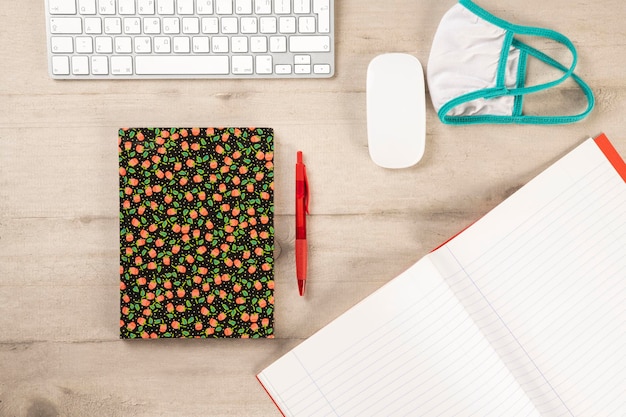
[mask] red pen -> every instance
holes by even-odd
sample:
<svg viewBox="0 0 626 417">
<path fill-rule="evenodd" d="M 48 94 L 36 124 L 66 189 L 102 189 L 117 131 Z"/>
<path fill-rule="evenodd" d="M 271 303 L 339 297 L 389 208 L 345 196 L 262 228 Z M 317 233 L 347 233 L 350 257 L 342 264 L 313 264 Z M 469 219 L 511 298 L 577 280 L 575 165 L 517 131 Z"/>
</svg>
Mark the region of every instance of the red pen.
<svg viewBox="0 0 626 417">
<path fill-rule="evenodd" d="M 302 151 L 297 151 L 296 176 L 296 244 L 295 248 L 296 264 L 296 274 L 300 296 L 304 295 L 307 273 L 307 251 L 306 228 L 306 216 L 309 212 L 308 208 L 309 200 L 309 190 L 308 181 L 306 173 L 306 167 L 303 162 L 302 155 Z"/>
</svg>

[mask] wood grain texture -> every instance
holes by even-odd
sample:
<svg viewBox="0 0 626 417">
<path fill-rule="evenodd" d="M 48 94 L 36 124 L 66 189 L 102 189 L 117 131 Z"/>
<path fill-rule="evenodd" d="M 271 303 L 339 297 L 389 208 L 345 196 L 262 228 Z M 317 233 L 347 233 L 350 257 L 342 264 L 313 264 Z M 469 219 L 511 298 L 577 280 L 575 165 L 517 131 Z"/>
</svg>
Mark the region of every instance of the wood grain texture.
<svg viewBox="0 0 626 417">
<path fill-rule="evenodd" d="M 626 7 L 620 0 L 544 1 L 481 0 L 477 3 L 511 22 L 552 28 L 567 35 L 579 50 L 578 74 L 590 84 L 597 98 L 596 110 L 583 122 L 565 126 L 445 126 L 439 122 L 427 96 L 427 140 L 425 158 L 416 166 L 399 172 L 378 168 L 369 160 L 366 135 L 365 76 L 369 60 L 383 52 L 406 52 L 417 56 L 425 67 L 438 20 L 455 1 L 399 0 L 380 1 L 336 0 L 336 45 L 337 75 L 331 80 L 209 81 L 53 81 L 47 76 L 43 2 L 24 0 L 0 10 L 0 38 L 2 42 L 0 97 L 0 416 L 276 416 L 280 415 L 255 378 L 256 373 L 418 260 L 423 255 L 484 214 L 585 138 L 605 131 L 623 157 L 626 153 L 624 118 L 626 111 L 626 33 L 623 28 Z M 276 134 L 276 340 L 168 340 L 149 342 L 118 340 L 118 298 L 117 129 L 122 126 L 250 125 L 274 127 Z M 296 149 L 304 152 L 313 193 L 309 220 L 310 264 L 307 296 L 299 299 L 295 282 L 293 172 Z M 560 88 L 528 99 L 528 110 L 554 112 L 584 108 L 580 93 L 569 83 Z M 540 65 L 530 65 L 529 82 L 542 82 L 555 75 Z M 543 39 L 533 44 L 567 60 L 566 55 Z"/>
</svg>

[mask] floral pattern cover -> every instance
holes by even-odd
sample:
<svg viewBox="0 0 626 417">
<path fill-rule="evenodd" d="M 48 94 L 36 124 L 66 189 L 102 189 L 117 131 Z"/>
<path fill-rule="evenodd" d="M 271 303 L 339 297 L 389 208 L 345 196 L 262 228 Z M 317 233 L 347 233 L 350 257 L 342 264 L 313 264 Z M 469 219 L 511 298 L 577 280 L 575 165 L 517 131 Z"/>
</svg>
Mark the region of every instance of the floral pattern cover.
<svg viewBox="0 0 626 417">
<path fill-rule="evenodd" d="M 273 130 L 268 128 L 124 128 L 119 131 L 120 275 L 121 312 L 120 337 L 124 339 L 143 338 L 273 338 L 274 283 L 273 166 Z"/>
</svg>

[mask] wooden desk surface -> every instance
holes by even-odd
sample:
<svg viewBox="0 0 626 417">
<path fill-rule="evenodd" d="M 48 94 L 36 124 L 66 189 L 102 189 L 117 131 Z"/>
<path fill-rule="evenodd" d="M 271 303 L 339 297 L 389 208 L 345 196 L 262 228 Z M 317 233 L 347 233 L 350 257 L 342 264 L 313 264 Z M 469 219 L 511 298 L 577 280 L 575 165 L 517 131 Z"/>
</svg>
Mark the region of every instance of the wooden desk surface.
<svg viewBox="0 0 626 417">
<path fill-rule="evenodd" d="M 0 416 L 276 416 L 280 415 L 255 378 L 256 373 L 422 257 L 427 252 L 498 204 L 507 196 L 584 139 L 605 131 L 623 157 L 626 153 L 625 7 L 621 0 L 583 1 L 513 1 L 481 0 L 477 3 L 499 16 L 516 23 L 546 27 L 565 33 L 579 49 L 578 73 L 593 87 L 597 101 L 596 109 L 584 122 L 563 126 L 446 126 L 439 122 L 427 95 L 427 140 L 425 157 L 416 167 L 398 171 L 380 169 L 369 160 L 366 134 L 365 79 L 368 62 L 379 53 L 397 51 L 413 54 L 426 66 L 437 23 L 455 1 L 403 0 L 374 1 L 336 0 L 336 77 L 330 80 L 212 81 L 53 81 L 47 75 L 43 1 L 23 0 L 0 10 L 1 75 L 0 90 Z M 126 342 L 118 340 L 119 300 L 118 253 L 117 128 L 123 126 L 183 126 L 264 125 L 276 130 L 276 291 L 276 340 L 173 340 Z M 294 260 L 293 168 L 296 150 L 304 150 L 313 194 L 309 221 L 310 277 L 306 298 L 297 297 Z M 527 99 L 529 108 L 556 112 L 585 107 L 580 94 L 570 82 L 562 88 Z M 540 66 L 531 66 L 531 83 L 554 75 Z M 541 40 L 535 44 L 559 56 L 559 49 Z"/>
</svg>

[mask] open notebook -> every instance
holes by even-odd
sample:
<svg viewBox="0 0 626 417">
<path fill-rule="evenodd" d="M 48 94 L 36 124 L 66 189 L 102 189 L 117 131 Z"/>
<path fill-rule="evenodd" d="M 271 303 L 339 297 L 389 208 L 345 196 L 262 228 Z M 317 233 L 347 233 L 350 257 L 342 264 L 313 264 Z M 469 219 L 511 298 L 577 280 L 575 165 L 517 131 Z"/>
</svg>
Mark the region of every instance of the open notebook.
<svg viewBox="0 0 626 417">
<path fill-rule="evenodd" d="M 291 416 L 625 416 L 626 330 L 626 165 L 604 135 L 580 145 L 474 224 L 430 254 L 261 372 L 257 377 L 284 415 Z"/>
</svg>

